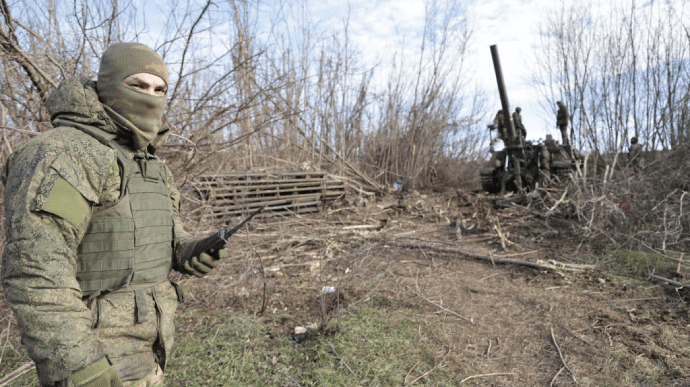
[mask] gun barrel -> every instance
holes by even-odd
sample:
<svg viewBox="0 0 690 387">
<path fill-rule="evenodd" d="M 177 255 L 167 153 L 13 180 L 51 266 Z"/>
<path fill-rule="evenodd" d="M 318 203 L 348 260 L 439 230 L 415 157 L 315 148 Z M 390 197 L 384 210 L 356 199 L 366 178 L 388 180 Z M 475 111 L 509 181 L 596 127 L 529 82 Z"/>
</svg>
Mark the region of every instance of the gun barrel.
<svg viewBox="0 0 690 387">
<path fill-rule="evenodd" d="M 495 44 L 490 47 L 497 83 L 502 106 L 504 119 L 508 128 L 508 132 L 510 135 L 512 141 L 516 138 L 515 129 L 511 119 L 509 101 L 503 77 L 501 65 L 497 47 Z"/>
<path fill-rule="evenodd" d="M 515 128 L 511 119 L 509 101 L 503 77 L 498 50 L 496 45 L 492 45 L 490 48 L 500 97 L 503 111 L 504 120 L 508 129 L 509 143 L 505 145 L 516 145 L 519 150 L 509 150 L 510 160 L 511 158 L 515 175 L 515 179 L 518 187 L 522 189 L 522 182 L 520 162 L 518 157 L 522 152 L 523 149 L 521 141 L 517 138 Z M 505 192 L 505 188 L 506 182 L 504 177 L 501 190 L 502 194 Z"/>
</svg>

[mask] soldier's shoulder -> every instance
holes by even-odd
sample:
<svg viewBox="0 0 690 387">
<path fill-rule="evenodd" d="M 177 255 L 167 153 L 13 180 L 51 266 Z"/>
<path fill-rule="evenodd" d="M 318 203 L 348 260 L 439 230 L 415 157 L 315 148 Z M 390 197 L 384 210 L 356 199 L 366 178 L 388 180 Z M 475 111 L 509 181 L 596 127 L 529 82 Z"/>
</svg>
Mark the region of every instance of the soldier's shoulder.
<svg viewBox="0 0 690 387">
<path fill-rule="evenodd" d="M 77 129 L 69 127 L 57 127 L 34 138 L 17 149 L 10 157 L 2 173 L 2 179 L 6 186 L 14 187 L 27 180 L 41 180 L 52 171 L 56 172 L 81 192 L 90 200 L 96 201 L 98 197 L 98 191 L 110 172 L 112 164 L 116 162 L 116 155 L 114 150 L 87 134 Z"/>
<path fill-rule="evenodd" d="M 50 130 L 39 135 L 23 145 L 14 152 L 13 159 L 16 161 L 20 159 L 25 161 L 34 160 L 48 160 L 57 158 L 68 159 L 78 164 L 82 164 L 91 169 L 101 169 L 109 167 L 115 160 L 115 151 L 109 147 L 101 143 L 93 137 L 75 128 L 62 126 Z"/>
</svg>

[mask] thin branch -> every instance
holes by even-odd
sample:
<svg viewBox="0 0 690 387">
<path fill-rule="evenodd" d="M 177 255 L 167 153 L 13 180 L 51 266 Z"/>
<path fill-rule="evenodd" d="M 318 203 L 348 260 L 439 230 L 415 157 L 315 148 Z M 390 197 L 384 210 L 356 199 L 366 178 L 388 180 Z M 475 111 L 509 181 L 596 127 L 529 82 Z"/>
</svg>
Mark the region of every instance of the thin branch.
<svg viewBox="0 0 690 387">
<path fill-rule="evenodd" d="M 341 363 L 345 365 L 345 366 L 350 372 L 353 376 L 357 377 L 357 375 L 342 358 L 337 352 L 334 347 L 332 343 L 329 341 L 327 341 L 327 343 L 335 355 L 339 360 Z"/>
<path fill-rule="evenodd" d="M 550 387 L 553 387 L 553 385 L 555 381 L 557 378 L 565 368 L 566 367 L 561 367 L 552 380 L 550 384 Z"/>
<path fill-rule="evenodd" d="M 517 375 L 514 373 L 491 373 L 487 374 L 482 374 L 474 375 L 467 377 L 459 382 L 458 384 L 461 384 L 467 381 L 475 378 L 484 377 L 494 376 L 513 375 Z"/>
<path fill-rule="evenodd" d="M 455 312 L 433 302 L 416 292 L 411 290 L 412 294 L 413 293 L 425 301 L 438 308 L 444 311 L 462 319 L 468 322 L 473 324 L 473 320 L 471 318 L 469 319 Z"/>
<path fill-rule="evenodd" d="M 27 363 L 16 369 L 10 373 L 0 379 L 0 387 L 4 387 L 21 376 L 31 371 L 35 368 L 35 365 L 32 361 L 31 363 Z"/>
<path fill-rule="evenodd" d="M 554 333 L 553 329 L 554 328 L 550 327 L 551 337 L 555 346 L 557 350 L 561 361 L 564 366 L 570 373 L 576 384 L 577 382 L 574 372 L 567 366 L 564 359 L 560 348 L 557 343 Z"/>
<path fill-rule="evenodd" d="M 442 364 L 450 353 L 451 349 L 449 347 L 448 351 L 442 360 L 436 364 L 435 364 L 433 368 L 419 376 L 410 382 L 409 384 L 413 384 L 417 381 L 427 376 L 431 373 Z"/>
<path fill-rule="evenodd" d="M 185 64 L 186 56 L 191 44 L 192 37 L 195 31 L 196 27 L 212 3 L 211 0 L 208 0 L 206 4 L 200 13 L 197 19 L 193 24 L 189 30 L 189 33 L 186 40 L 180 63 L 178 76 L 178 80 L 168 102 L 169 103 L 176 98 L 179 87 L 182 82 L 183 77 L 184 79 L 183 73 Z"/>
<path fill-rule="evenodd" d="M 506 258 L 493 258 L 489 256 L 474 253 L 458 249 L 406 243 L 396 242 L 390 240 L 386 240 L 378 238 L 367 238 L 367 240 L 387 245 L 391 245 L 406 248 L 416 249 L 422 247 L 428 250 L 447 253 L 464 255 L 465 256 L 476 259 L 494 263 L 511 264 L 521 265 L 543 270 L 556 271 L 560 269 L 568 269 L 568 267 L 562 264 L 558 266 L 554 265 L 545 265 L 533 262 Z"/>
<path fill-rule="evenodd" d="M 683 288 L 690 289 L 690 285 L 685 284 L 662 277 L 653 274 L 649 274 L 650 277 L 654 279 L 668 283 L 677 287 L 681 287 Z"/>
</svg>

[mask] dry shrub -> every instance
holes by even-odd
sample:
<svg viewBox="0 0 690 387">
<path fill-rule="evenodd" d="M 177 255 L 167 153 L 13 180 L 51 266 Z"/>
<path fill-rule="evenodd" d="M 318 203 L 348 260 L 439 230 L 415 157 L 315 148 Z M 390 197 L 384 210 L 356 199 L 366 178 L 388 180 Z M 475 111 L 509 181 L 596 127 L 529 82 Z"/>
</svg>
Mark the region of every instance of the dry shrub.
<svg viewBox="0 0 690 387">
<path fill-rule="evenodd" d="M 543 194 L 543 207 L 548 215 L 576 220 L 582 237 L 600 239 L 617 244 L 633 242 L 664 252 L 668 250 L 684 251 L 690 244 L 687 230 L 690 229 L 690 217 L 688 209 L 690 197 L 687 192 L 690 173 L 687 168 L 690 162 L 690 149 L 686 146 L 682 146 L 675 150 L 655 155 L 655 159 L 648 162 L 645 170 L 637 170 L 627 166 L 624 156 L 613 157 L 609 163 L 609 157 L 604 157 L 593 165 L 616 163 L 614 168 L 593 168 L 597 172 L 592 176 L 583 176 L 582 171 L 574 174 L 574 178 L 567 187 L 567 196 L 563 197 L 560 193 Z"/>
<path fill-rule="evenodd" d="M 478 189 L 480 186 L 479 171 L 486 161 L 482 160 L 466 161 L 449 157 L 441 157 L 434 167 L 436 178 L 433 182 L 434 187 L 456 188 L 467 189 Z"/>
</svg>

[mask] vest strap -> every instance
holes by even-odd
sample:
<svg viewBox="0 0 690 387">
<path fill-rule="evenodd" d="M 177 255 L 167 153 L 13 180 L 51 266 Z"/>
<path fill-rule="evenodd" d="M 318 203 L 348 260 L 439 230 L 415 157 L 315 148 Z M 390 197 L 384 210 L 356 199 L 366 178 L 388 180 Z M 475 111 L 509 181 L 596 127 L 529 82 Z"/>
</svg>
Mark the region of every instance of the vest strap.
<svg viewBox="0 0 690 387">
<path fill-rule="evenodd" d="M 139 324 L 149 321 L 149 312 L 148 307 L 146 303 L 146 293 L 144 289 L 138 289 L 134 291 L 135 300 L 136 316 L 136 323 Z"/>
</svg>

